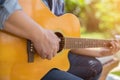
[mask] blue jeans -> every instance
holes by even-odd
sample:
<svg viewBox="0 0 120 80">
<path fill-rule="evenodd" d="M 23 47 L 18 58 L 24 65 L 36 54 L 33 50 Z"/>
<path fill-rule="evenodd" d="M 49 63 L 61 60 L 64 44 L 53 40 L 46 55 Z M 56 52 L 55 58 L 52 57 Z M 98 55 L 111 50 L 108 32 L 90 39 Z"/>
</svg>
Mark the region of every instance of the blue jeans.
<svg viewBox="0 0 120 80">
<path fill-rule="evenodd" d="M 96 58 L 92 57 L 85 56 L 81 55 L 76 55 L 71 53 L 70 52 L 68 56 L 70 63 L 70 69 L 66 72 L 56 69 L 53 69 L 50 71 L 48 73 L 42 80 L 98 80 L 101 74 L 102 70 L 102 65 Z"/>
<path fill-rule="evenodd" d="M 94 57 L 92 57 L 81 55 L 76 55 L 72 53 L 69 53 L 68 57 L 70 62 L 70 70 L 69 68 L 68 72 L 79 77 L 83 78 L 85 80 L 98 80 L 101 74 L 102 70 L 102 66 L 101 62 Z"/>
<path fill-rule="evenodd" d="M 56 69 L 52 69 L 52 70 L 48 72 L 46 76 L 41 79 L 43 80 L 83 80 L 83 79 L 72 74 L 67 72 Z"/>
</svg>

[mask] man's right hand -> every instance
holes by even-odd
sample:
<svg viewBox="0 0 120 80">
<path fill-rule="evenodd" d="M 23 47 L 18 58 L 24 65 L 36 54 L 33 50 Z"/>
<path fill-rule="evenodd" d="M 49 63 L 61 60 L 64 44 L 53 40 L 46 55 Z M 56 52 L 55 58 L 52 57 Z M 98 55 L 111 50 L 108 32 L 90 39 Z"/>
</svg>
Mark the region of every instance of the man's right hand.
<svg viewBox="0 0 120 80">
<path fill-rule="evenodd" d="M 54 57 L 57 53 L 57 52 L 59 49 L 59 45 L 60 39 L 53 33 L 55 32 L 51 32 L 53 31 L 43 29 L 43 33 L 39 35 L 38 33 L 36 37 L 34 37 L 33 42 L 35 48 L 37 52 L 41 57 L 41 58 L 45 59 L 49 59 L 49 60 L 53 58 L 51 57 Z"/>
<path fill-rule="evenodd" d="M 56 55 L 58 50 L 59 50 L 59 43 L 60 39 L 54 34 L 55 33 L 49 30 L 44 29 L 37 23 L 28 16 L 22 11 L 16 11 L 11 15 L 10 16 L 10 17 L 5 21 L 4 30 L 18 36 L 28 39 L 32 41 L 37 52 L 43 59 L 50 59 Z"/>
</svg>

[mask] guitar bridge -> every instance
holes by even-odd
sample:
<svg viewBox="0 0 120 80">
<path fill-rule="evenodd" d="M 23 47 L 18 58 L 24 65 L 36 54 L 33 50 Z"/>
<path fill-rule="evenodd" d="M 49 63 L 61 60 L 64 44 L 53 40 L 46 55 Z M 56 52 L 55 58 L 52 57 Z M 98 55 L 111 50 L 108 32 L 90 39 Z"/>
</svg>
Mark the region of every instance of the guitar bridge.
<svg viewBox="0 0 120 80">
<path fill-rule="evenodd" d="M 32 42 L 29 40 L 27 40 L 27 49 L 28 59 L 28 63 L 30 63 L 34 62 L 34 48 Z"/>
</svg>

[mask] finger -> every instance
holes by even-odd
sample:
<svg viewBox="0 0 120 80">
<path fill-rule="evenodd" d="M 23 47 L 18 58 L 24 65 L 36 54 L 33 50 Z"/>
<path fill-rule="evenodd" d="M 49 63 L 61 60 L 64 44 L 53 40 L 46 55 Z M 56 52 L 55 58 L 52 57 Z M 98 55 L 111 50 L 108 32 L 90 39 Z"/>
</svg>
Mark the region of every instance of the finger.
<svg viewBox="0 0 120 80">
<path fill-rule="evenodd" d="M 56 49 L 58 53 L 60 46 L 60 40 L 61 42 L 60 38 L 57 43 L 57 49 Z"/>
<path fill-rule="evenodd" d="M 117 51 L 118 49 L 119 51 L 119 47 L 118 43 L 115 42 L 116 48 L 115 50 Z"/>
<path fill-rule="evenodd" d="M 119 40 L 115 40 L 115 43 L 118 51 L 120 49 Z"/>
<path fill-rule="evenodd" d="M 56 55 L 59 50 L 59 45 L 60 39 L 58 37 L 56 43 L 55 41 L 55 46 L 54 50 L 53 54 L 54 52 L 54 57 Z"/>
<path fill-rule="evenodd" d="M 110 54 L 113 54 L 114 52 L 115 46 L 113 42 L 114 41 L 110 42 L 110 45 L 109 50 Z"/>
<path fill-rule="evenodd" d="M 51 60 L 53 56 L 53 50 L 55 50 L 51 47 L 48 52 L 46 58 L 46 59 Z"/>
<path fill-rule="evenodd" d="M 41 59 L 42 57 L 42 59 L 46 59 L 46 55 L 42 55 Z"/>
<path fill-rule="evenodd" d="M 56 44 L 56 46 L 53 51 L 53 57 L 55 57 L 56 56 L 59 49 L 59 48 Z"/>
<path fill-rule="evenodd" d="M 119 48 L 118 42 L 119 41 L 115 40 L 113 42 L 114 46 L 114 50 L 113 50 L 115 54 L 119 49 L 118 46 Z"/>
<path fill-rule="evenodd" d="M 40 53 L 42 54 L 40 55 L 42 59 L 46 59 L 46 58 L 48 54 L 48 49 L 47 51 L 45 50 L 46 51 L 43 50 L 42 49 Z"/>
<path fill-rule="evenodd" d="M 53 56 L 54 55 L 50 54 L 46 57 L 48 60 L 51 60 Z"/>
<path fill-rule="evenodd" d="M 111 45 L 110 49 L 112 54 L 116 53 L 118 50 L 118 41 L 115 40 L 110 43 Z"/>
<path fill-rule="evenodd" d="M 58 49 L 57 45 L 56 47 L 53 51 L 53 57 L 55 57 L 57 53 Z"/>
<path fill-rule="evenodd" d="M 115 42 L 113 41 L 111 42 L 110 43 L 110 49 L 113 50 L 116 48 Z"/>
<path fill-rule="evenodd" d="M 46 59 L 47 56 L 46 53 L 42 53 L 41 57 L 42 59 Z"/>
<path fill-rule="evenodd" d="M 115 53 L 119 51 L 120 49 L 118 43 L 117 45 L 116 43 L 117 47 L 115 51 Z"/>
</svg>

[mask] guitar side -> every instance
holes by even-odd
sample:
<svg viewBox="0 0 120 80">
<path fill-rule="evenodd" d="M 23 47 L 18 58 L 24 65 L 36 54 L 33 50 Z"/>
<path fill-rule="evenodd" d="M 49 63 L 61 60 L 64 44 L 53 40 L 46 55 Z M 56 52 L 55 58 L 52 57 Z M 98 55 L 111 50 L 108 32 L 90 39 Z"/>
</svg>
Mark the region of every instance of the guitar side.
<svg viewBox="0 0 120 80">
<path fill-rule="evenodd" d="M 3 31 L 0 31 L 0 80 L 38 80 L 44 76 L 47 72 L 53 68 L 58 68 L 66 71 L 69 67 L 68 54 L 68 50 L 64 50 L 61 52 L 55 57 L 51 60 L 44 60 L 40 58 L 37 54 L 36 52 L 35 57 L 34 63 L 28 63 L 27 58 L 28 60 L 27 53 L 27 47 L 26 40 L 17 36 L 11 34 Z M 61 32 L 64 36 L 71 37 L 80 37 L 80 26 L 79 21 L 74 15 L 70 14 L 66 14 L 62 16 L 58 17 L 52 14 L 44 4 L 39 0 L 35 0 L 37 3 L 35 6 L 33 6 L 34 8 L 34 14 L 32 14 L 33 19 L 37 22 L 42 26 L 47 29 L 53 30 L 54 31 Z M 23 9 L 27 3 L 24 5 L 23 3 Z M 26 0 L 26 2 L 29 1 L 31 0 Z M 32 5 L 30 4 L 29 4 L 27 5 Z M 38 1 L 39 3 L 38 5 Z M 36 6 L 38 7 L 35 7 Z M 39 35 L 38 36 L 39 38 Z"/>
</svg>

